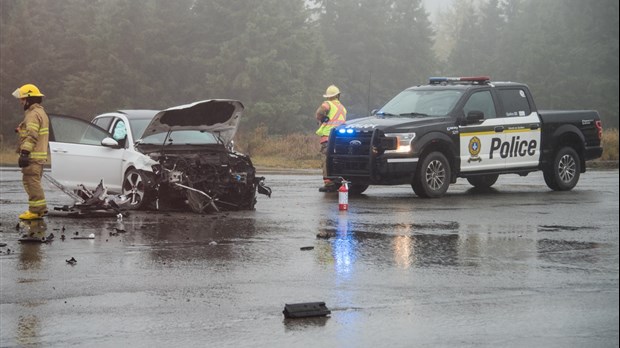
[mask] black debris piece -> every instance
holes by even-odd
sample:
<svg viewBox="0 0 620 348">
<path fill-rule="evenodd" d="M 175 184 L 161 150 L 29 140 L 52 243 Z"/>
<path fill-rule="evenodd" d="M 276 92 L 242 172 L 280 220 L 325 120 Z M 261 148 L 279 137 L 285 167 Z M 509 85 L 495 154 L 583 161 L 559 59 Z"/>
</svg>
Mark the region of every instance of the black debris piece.
<svg viewBox="0 0 620 348">
<path fill-rule="evenodd" d="M 77 261 L 73 256 L 71 259 L 65 261 L 68 263 L 72 265 L 74 265 L 78 262 Z"/>
<path fill-rule="evenodd" d="M 332 313 L 326 306 L 324 302 L 309 302 L 307 303 L 285 304 L 285 307 L 283 311 L 285 318 L 294 318 L 317 317 L 326 316 Z"/>
<path fill-rule="evenodd" d="M 301 247 L 300 250 L 305 251 L 309 250 L 313 250 L 315 248 L 312 246 L 308 246 L 304 247 Z"/>
</svg>

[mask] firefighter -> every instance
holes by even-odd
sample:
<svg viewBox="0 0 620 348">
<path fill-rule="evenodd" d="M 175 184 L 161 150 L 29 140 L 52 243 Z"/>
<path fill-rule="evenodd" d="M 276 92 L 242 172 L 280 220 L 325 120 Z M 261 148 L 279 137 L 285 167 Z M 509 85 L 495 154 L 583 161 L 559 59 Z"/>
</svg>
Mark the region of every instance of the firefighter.
<svg viewBox="0 0 620 348">
<path fill-rule="evenodd" d="M 47 160 L 48 154 L 49 132 L 49 119 L 44 109 L 41 104 L 44 96 L 36 86 L 32 84 L 25 84 L 14 91 L 12 95 L 18 99 L 25 112 L 24 119 L 18 126 L 16 130 L 19 137 L 19 143 L 17 151 L 19 154 L 18 164 L 22 171 L 22 179 L 24 188 L 28 196 L 29 209 L 20 215 L 18 219 L 28 220 L 41 219 L 47 212 L 47 207 L 44 193 L 41 183 L 41 179 L 43 171 L 43 167 Z"/>
<path fill-rule="evenodd" d="M 340 102 L 340 91 L 338 87 L 334 85 L 330 85 L 323 96 L 326 99 L 316 111 L 316 119 L 321 125 L 315 133 L 320 136 L 320 152 L 322 156 L 322 171 L 324 186 L 318 189 L 321 192 L 335 192 L 339 187 L 331 180 L 327 176 L 327 170 L 326 165 L 328 141 L 330 132 L 333 128 L 344 123 L 346 120 L 346 109 Z"/>
</svg>

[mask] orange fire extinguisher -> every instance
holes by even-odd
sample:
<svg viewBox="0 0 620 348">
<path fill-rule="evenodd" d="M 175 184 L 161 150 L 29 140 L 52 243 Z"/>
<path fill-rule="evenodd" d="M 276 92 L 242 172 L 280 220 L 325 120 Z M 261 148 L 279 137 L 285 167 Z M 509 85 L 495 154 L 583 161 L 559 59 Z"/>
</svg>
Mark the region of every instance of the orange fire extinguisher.
<svg viewBox="0 0 620 348">
<path fill-rule="evenodd" d="M 338 190 L 339 196 L 339 210 L 342 211 L 347 211 L 348 209 L 348 182 L 344 180 L 343 179 L 341 185 Z"/>
</svg>

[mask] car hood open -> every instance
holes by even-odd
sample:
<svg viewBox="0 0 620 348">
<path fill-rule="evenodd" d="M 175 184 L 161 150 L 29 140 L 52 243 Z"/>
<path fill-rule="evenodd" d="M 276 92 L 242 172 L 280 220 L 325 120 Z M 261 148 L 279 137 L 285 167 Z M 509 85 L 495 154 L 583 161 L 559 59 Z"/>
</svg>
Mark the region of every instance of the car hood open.
<svg viewBox="0 0 620 348">
<path fill-rule="evenodd" d="M 171 130 L 198 130 L 212 132 L 219 136 L 225 144 L 229 143 L 233 138 L 238 128 L 239 120 L 244 108 L 243 104 L 238 100 L 219 99 L 207 100 L 199 101 L 189 104 L 168 108 L 157 113 L 145 130 L 142 137 L 160 133 L 165 133 Z"/>
</svg>

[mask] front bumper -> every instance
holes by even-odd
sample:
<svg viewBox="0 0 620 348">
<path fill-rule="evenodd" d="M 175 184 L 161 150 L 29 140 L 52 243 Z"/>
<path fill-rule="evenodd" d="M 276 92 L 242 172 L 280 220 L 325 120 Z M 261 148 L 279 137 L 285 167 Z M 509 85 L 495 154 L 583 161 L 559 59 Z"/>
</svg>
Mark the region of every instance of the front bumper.
<svg viewBox="0 0 620 348">
<path fill-rule="evenodd" d="M 377 130 L 355 130 L 355 134 L 348 134 L 344 136 L 338 136 L 334 131 L 330 136 L 327 160 L 327 171 L 329 177 L 341 177 L 354 183 L 365 184 L 383 185 L 406 184 L 411 183 L 418 163 L 418 158 L 408 154 L 385 153 L 381 148 L 381 132 Z"/>
</svg>

